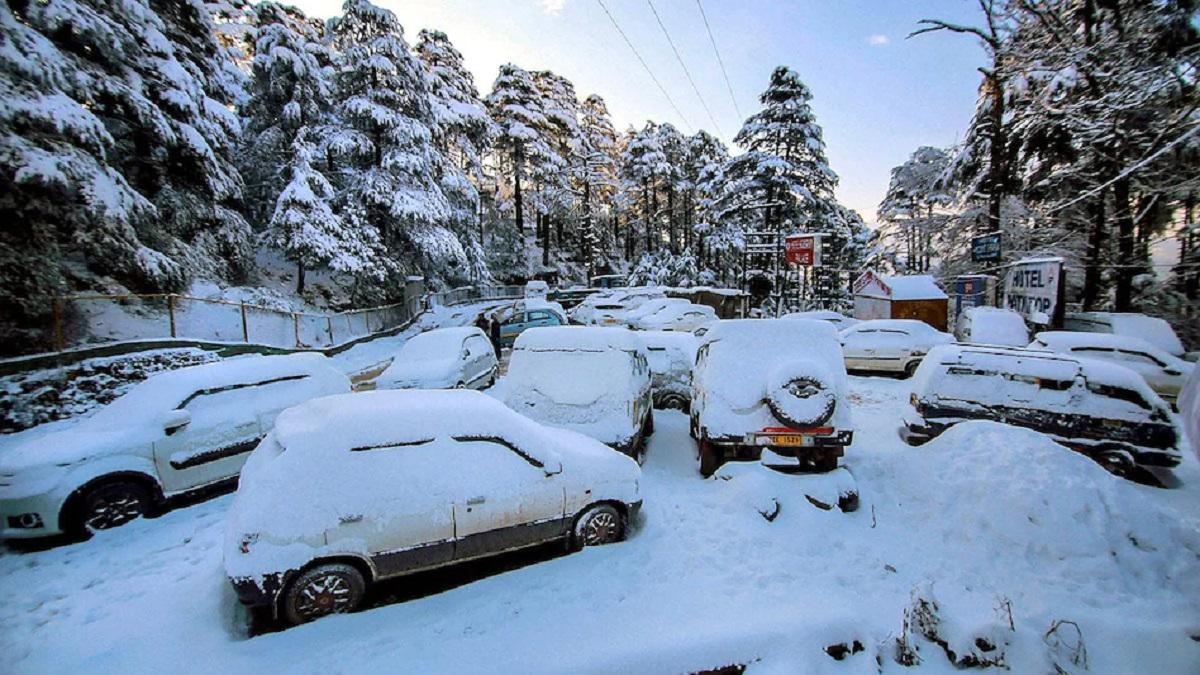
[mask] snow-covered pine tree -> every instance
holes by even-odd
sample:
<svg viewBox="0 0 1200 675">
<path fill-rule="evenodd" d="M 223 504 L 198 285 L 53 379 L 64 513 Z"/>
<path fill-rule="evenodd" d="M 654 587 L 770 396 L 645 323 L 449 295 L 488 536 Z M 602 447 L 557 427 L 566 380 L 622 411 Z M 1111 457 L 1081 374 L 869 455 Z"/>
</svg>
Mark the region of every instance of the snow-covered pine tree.
<svg viewBox="0 0 1200 675">
<path fill-rule="evenodd" d="M 539 93 L 531 73 L 512 64 L 506 64 L 501 66 L 486 103 L 495 128 L 493 147 L 496 153 L 500 171 L 505 181 L 499 188 L 499 198 L 504 201 L 511 200 L 514 217 L 513 230 L 502 236 L 507 244 L 500 253 L 505 259 L 498 262 L 505 273 L 528 274 L 528 261 L 524 259 L 525 243 L 525 211 L 528 206 L 525 194 L 528 190 L 527 170 L 530 160 L 549 156 L 551 151 L 541 131 L 548 123 L 541 109 Z M 506 222 L 497 225 L 501 227 L 509 226 Z"/>
<path fill-rule="evenodd" d="M 627 222 L 627 258 L 632 259 L 635 251 L 635 232 L 640 228 L 644 236 L 644 253 L 654 252 L 661 242 L 661 232 L 658 226 L 658 181 L 671 170 L 662 147 L 657 124 L 647 121 L 644 127 L 630 137 L 621 155 L 621 166 L 622 188 L 626 192 L 630 210 L 630 218 Z"/>
<path fill-rule="evenodd" d="M 242 111 L 246 123 L 239 155 L 239 167 L 247 183 L 246 196 L 251 223 L 261 226 L 272 217 L 274 206 L 283 187 L 291 178 L 286 165 L 293 154 L 298 132 L 303 128 L 309 129 L 309 143 L 319 141 L 319 131 L 327 119 L 331 100 L 331 85 L 333 53 L 324 42 L 322 32 L 298 10 L 271 2 L 262 2 L 255 7 L 257 26 L 249 101 Z"/>
<path fill-rule="evenodd" d="M 686 213 L 685 230 L 688 248 L 694 251 L 702 274 L 706 271 L 723 265 L 708 265 L 713 241 L 722 240 L 718 235 L 720 220 L 717 205 L 724 180 L 724 166 L 729 160 L 728 150 L 720 140 L 705 131 L 701 130 L 688 139 L 687 155 L 684 167 L 684 175 L 688 207 Z"/>
<path fill-rule="evenodd" d="M 404 273 L 421 272 L 434 283 L 463 276 L 468 260 L 456 234 L 445 226 L 452 210 L 439 182 L 444 161 L 433 142 L 434 121 L 426 75 L 403 38 L 403 29 L 393 13 L 364 0 L 346 0 L 342 15 L 332 27 L 335 48 L 339 50 L 336 79 L 336 115 L 338 127 L 328 141 L 329 147 L 347 160 L 345 170 L 339 172 L 340 200 L 351 227 L 374 227 Z"/>
<path fill-rule="evenodd" d="M 560 256 L 578 249 L 566 247 L 566 223 L 571 218 L 575 201 L 572 183 L 582 169 L 578 103 L 573 84 L 569 80 L 550 71 L 534 72 L 534 82 L 539 94 L 539 106 L 546 123 L 541 132 L 546 141 L 547 154 L 530 156 L 532 177 L 536 186 L 535 208 L 541 217 L 542 262 L 543 268 L 551 266 L 552 253 L 556 247 Z"/>
<path fill-rule="evenodd" d="M 424 65 L 429 79 L 431 108 L 435 124 L 435 142 L 444 159 L 441 185 L 450 206 L 450 223 L 462 243 L 468 259 L 465 280 L 474 283 L 487 283 L 491 278 L 482 244 L 483 235 L 479 188 L 484 182 L 483 157 L 488 148 L 491 123 L 471 74 L 465 67 L 462 56 L 444 32 L 421 30 L 414 50 Z"/>
<path fill-rule="evenodd" d="M 617 244 L 613 228 L 601 225 L 615 216 L 612 212 L 612 199 L 618 186 L 617 169 L 617 148 L 616 135 L 607 106 L 600 96 L 593 94 L 584 99 L 580 109 L 581 157 L 582 170 L 578 178 L 581 200 L 582 216 L 580 240 L 580 252 L 589 278 L 596 273 L 597 263 L 607 263 L 607 259 L 615 253 Z"/>
<path fill-rule="evenodd" d="M 679 213 L 681 204 L 679 198 L 680 193 L 686 190 L 687 183 L 684 168 L 687 158 L 687 141 L 677 129 L 669 123 L 663 123 L 657 128 L 658 143 L 662 150 L 665 161 L 659 183 L 659 188 L 664 194 L 664 207 L 656 218 L 661 228 L 666 229 L 668 250 L 674 255 L 678 255 L 681 251 L 683 237 L 679 227 L 679 222 L 682 218 Z"/>
<path fill-rule="evenodd" d="M 905 163 L 892 169 L 889 187 L 878 209 L 878 217 L 885 235 L 885 246 L 894 269 L 900 272 L 924 273 L 930 270 L 935 248 L 934 243 L 940 228 L 945 222 L 948 216 L 934 211 L 949 204 L 952 198 L 940 182 L 951 158 L 945 150 L 924 145 L 912 153 Z"/>
<path fill-rule="evenodd" d="M 288 168 L 290 179 L 278 198 L 269 225 L 269 233 L 272 243 L 283 251 L 286 257 L 297 264 L 297 294 L 304 293 L 306 270 L 323 267 L 363 279 L 383 281 L 390 266 L 383 253 L 377 232 L 370 228 L 347 228 L 343 220 L 332 209 L 333 189 L 327 179 L 313 165 L 314 145 L 309 141 L 307 128 L 302 127 L 296 132 Z"/>
</svg>

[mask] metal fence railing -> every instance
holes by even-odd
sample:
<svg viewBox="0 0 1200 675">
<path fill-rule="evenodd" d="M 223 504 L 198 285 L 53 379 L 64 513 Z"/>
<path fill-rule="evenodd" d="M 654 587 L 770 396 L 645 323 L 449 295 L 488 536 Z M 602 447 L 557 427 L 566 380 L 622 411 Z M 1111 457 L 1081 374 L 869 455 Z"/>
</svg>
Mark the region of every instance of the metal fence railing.
<svg viewBox="0 0 1200 675">
<path fill-rule="evenodd" d="M 429 306 L 448 306 L 473 302 L 479 302 L 491 300 L 502 300 L 519 299 L 523 297 L 524 286 L 511 286 L 481 287 L 470 286 L 462 287 L 442 292 L 430 294 L 428 298 Z"/>
</svg>

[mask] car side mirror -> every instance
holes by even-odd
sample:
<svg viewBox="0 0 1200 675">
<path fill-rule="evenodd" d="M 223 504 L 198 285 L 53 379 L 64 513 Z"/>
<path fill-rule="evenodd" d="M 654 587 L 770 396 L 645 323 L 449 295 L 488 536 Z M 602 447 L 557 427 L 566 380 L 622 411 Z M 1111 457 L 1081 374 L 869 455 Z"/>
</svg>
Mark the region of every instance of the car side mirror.
<svg viewBox="0 0 1200 675">
<path fill-rule="evenodd" d="M 560 461 L 553 461 L 545 464 L 543 468 L 546 477 L 550 477 L 562 473 L 562 465 Z"/>
<path fill-rule="evenodd" d="M 167 435 L 171 435 L 191 423 L 191 416 L 190 412 L 184 409 L 176 409 L 165 412 L 161 418 L 162 428 Z"/>
<path fill-rule="evenodd" d="M 1182 374 L 1179 370 L 1172 368 L 1164 369 L 1164 373 L 1169 376 L 1178 376 Z"/>
</svg>

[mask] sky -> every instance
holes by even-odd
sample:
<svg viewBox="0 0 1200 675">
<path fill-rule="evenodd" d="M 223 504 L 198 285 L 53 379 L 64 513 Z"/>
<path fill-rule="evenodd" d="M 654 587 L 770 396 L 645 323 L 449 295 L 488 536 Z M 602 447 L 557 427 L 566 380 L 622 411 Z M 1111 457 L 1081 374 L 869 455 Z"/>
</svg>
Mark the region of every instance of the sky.
<svg viewBox="0 0 1200 675">
<path fill-rule="evenodd" d="M 443 30 L 461 52 L 483 96 L 489 91 L 501 64 L 510 62 L 528 70 L 552 70 L 572 80 L 580 99 L 594 92 L 606 99 L 618 130 L 650 120 L 670 122 L 685 133 L 704 128 L 729 143 L 746 116 L 758 109 L 757 99 L 775 66 L 784 65 L 796 70 L 813 93 L 812 106 L 824 131 L 830 165 L 841 178 L 836 197 L 871 223 L 888 184 L 889 172 L 920 145 L 949 146 L 961 136 L 973 111 L 984 52 L 966 36 L 937 33 L 906 39 L 922 17 L 969 23 L 978 20 L 977 4 L 970 0 L 492 0 L 374 0 L 397 14 L 411 45 L 422 27 Z M 290 0 L 311 16 L 327 17 L 340 13 L 340 0 Z M 605 13 L 605 6 L 671 99 L 663 94 Z M 702 4 L 731 84 L 727 87 L 699 10 Z M 651 9 L 656 10 L 699 92 L 697 96 Z"/>
</svg>

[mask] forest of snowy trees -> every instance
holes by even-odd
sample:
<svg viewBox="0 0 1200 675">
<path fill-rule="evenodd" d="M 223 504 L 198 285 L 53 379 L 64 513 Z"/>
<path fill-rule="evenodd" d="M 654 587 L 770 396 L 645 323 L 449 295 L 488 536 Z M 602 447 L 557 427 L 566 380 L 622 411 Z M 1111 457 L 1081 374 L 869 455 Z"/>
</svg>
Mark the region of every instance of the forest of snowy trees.
<svg viewBox="0 0 1200 675">
<path fill-rule="evenodd" d="M 324 280 L 319 303 L 342 307 L 385 303 L 400 294 L 406 275 L 422 275 L 433 288 L 549 276 L 584 284 L 593 273 L 628 273 L 636 283 L 739 285 L 745 231 L 827 232 L 826 257 L 834 271 L 823 287 L 843 298 L 850 272 L 860 266 L 867 234 L 860 217 L 836 203 L 820 127 L 809 108 L 810 92 L 795 72 L 779 67 L 736 140 L 745 152 L 737 155 L 704 130 L 688 137 L 666 122 L 617 131 L 601 95 L 577 93 L 571 81 L 555 73 L 504 65 L 488 92 L 481 92 L 446 33 L 422 29 L 410 45 L 396 15 L 365 0 L 346 0 L 340 16 L 318 20 L 280 3 L 236 0 L 130 0 L 118 6 L 84 0 L 9 2 L 0 11 L 0 213 L 8 225 L 0 233 L 0 304 L 5 340 L 37 346 L 54 296 L 79 291 L 155 293 L 184 291 L 196 279 L 254 286 L 263 250 L 286 262 L 297 295 L 315 301 L 314 277 Z"/>
<path fill-rule="evenodd" d="M 1200 91 L 1196 90 L 1200 41 L 1194 0 L 982 0 L 979 25 L 956 25 L 929 18 L 910 39 L 971 39 L 986 51 L 976 110 L 960 144 L 950 148 L 921 147 L 892 172 L 892 181 L 877 214 L 881 225 L 877 264 L 902 272 L 934 271 L 945 278 L 984 270 L 970 259 L 970 237 L 1000 230 L 1004 241 L 1003 264 L 1033 254 L 1065 257 L 1069 300 L 1086 310 L 1143 311 L 1167 317 L 1194 340 L 1200 339 L 1200 229 L 1196 225 L 1200 184 Z M 1179 262 L 1157 263 L 1151 253 L 1175 243 Z"/>
</svg>

